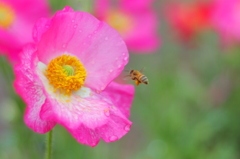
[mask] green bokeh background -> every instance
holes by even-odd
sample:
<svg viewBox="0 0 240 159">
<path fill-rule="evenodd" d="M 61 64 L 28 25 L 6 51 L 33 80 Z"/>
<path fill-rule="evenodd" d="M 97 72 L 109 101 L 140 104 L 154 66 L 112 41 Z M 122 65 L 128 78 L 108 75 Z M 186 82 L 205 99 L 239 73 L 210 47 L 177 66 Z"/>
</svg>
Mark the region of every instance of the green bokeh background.
<svg viewBox="0 0 240 159">
<path fill-rule="evenodd" d="M 154 9 L 158 10 L 160 24 L 159 33 L 162 41 L 161 48 L 153 54 L 142 55 L 134 54 L 130 54 L 130 61 L 126 68 L 140 69 L 145 66 L 144 74 L 149 78 L 150 84 L 136 87 L 136 92 L 131 111 L 131 115 L 130 119 L 133 123 L 130 132 L 121 139 L 112 143 L 106 143 L 102 141 L 95 148 L 80 144 L 61 126 L 57 125 L 53 130 L 53 159 L 64 159 L 68 158 L 87 159 L 163 159 L 240 159 L 240 106 L 240 47 L 236 46 L 225 49 L 221 46 L 220 39 L 217 33 L 211 30 L 205 32 L 198 36 L 192 41 L 190 46 L 176 38 L 176 35 L 166 22 L 160 9 L 164 7 L 164 2 L 157 1 Z M 40 159 L 44 158 L 46 134 L 39 134 L 35 133 L 26 126 L 23 121 L 23 116 L 25 105 L 21 100 L 14 92 L 12 85 L 14 78 L 11 67 L 7 62 L 5 57 L 0 57 L 1 70 L 0 85 L 1 83 L 0 96 L 0 159 Z M 53 11 L 60 10 L 67 4 L 76 10 L 91 11 L 91 1 L 84 1 L 50 0 Z"/>
</svg>

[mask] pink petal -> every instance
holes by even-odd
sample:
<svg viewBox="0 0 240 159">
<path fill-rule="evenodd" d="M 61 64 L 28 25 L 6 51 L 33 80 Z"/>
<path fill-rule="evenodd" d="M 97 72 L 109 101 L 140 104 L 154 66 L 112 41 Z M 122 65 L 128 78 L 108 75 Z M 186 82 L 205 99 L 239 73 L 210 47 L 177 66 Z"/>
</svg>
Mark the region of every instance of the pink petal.
<svg viewBox="0 0 240 159">
<path fill-rule="evenodd" d="M 145 10 L 143 9 L 152 7 L 151 5 L 153 1 L 154 0 L 119 0 L 120 2 L 120 7 L 124 9 L 124 10 L 128 10 L 133 12 L 139 10 L 137 11 L 141 10 Z"/>
<path fill-rule="evenodd" d="M 123 136 L 129 131 L 132 123 L 126 118 L 130 115 L 129 110 L 133 99 L 134 87 L 129 85 L 122 85 L 112 82 L 101 94 L 97 94 L 93 92 L 91 97 L 83 98 L 76 96 L 72 96 L 71 101 L 57 100 L 49 95 L 45 103 L 42 108 L 41 113 L 41 119 L 54 121 L 66 127 L 69 131 L 80 143 L 85 144 L 92 146 L 96 146 L 101 137 L 105 142 L 111 142 L 119 139 Z"/>
<path fill-rule="evenodd" d="M 51 21 L 49 19 L 45 18 L 40 18 L 35 24 L 33 28 L 33 38 L 35 42 L 39 42 L 43 33 L 45 33 L 49 27 L 51 23 Z"/>
<path fill-rule="evenodd" d="M 10 28 L 6 29 L 0 28 L 0 52 L 3 52 L 7 54 L 10 58 L 13 63 L 15 63 L 19 61 L 18 55 L 20 52 L 23 46 L 24 45 L 28 42 L 32 42 L 32 38 L 31 33 L 32 28 L 37 19 L 42 17 L 46 17 L 50 15 L 50 9 L 46 0 L 33 0 L 35 1 L 29 0 L 1 0 L 1 4 L 3 2 L 9 5 L 14 10 L 15 14 L 15 20 Z"/>
<path fill-rule="evenodd" d="M 50 8 L 48 2 L 48 0 L 33 0 L 35 1 L 29 0 L 1 0 L 1 2 L 4 2 L 9 4 L 14 10 L 17 14 L 17 16 L 21 17 L 28 18 L 28 22 L 29 21 L 35 22 L 37 19 L 38 18 L 42 17 L 49 16 L 50 12 Z"/>
<path fill-rule="evenodd" d="M 41 108 L 42 104 L 44 103 L 46 98 L 43 93 L 41 82 L 40 83 L 38 79 L 34 74 L 34 66 L 36 59 L 36 55 L 33 54 L 36 50 L 36 46 L 33 44 L 28 44 L 24 49 L 22 55 L 21 53 L 21 58 L 22 60 L 20 64 L 16 65 L 14 69 L 16 77 L 16 79 L 14 85 L 18 94 L 23 98 L 27 105 L 27 107 L 24 118 L 25 123 L 32 129 L 36 132 L 40 133 L 44 133 L 49 131 L 50 130 L 55 126 L 55 122 L 49 121 L 45 121 L 41 120 L 39 115 Z"/>
<path fill-rule="evenodd" d="M 74 12 L 59 11 L 51 20 L 51 24 L 48 30 L 43 34 L 41 39 L 38 45 L 38 54 L 39 60 L 47 65 L 52 59 L 59 56 L 63 54 L 69 54 L 77 56 L 80 59 L 87 71 L 86 86 L 96 90 L 102 91 L 111 81 L 119 75 L 128 61 L 128 52 L 125 44 L 118 33 L 105 23 L 98 20 L 90 14 L 83 12 L 78 11 Z"/>
<path fill-rule="evenodd" d="M 154 12 L 150 10 L 146 10 L 144 11 L 131 13 L 132 18 L 134 19 L 134 23 L 135 23 L 134 27 L 129 34 L 125 36 L 125 40 L 127 44 L 132 51 L 136 51 L 144 53 L 149 53 L 156 50 L 160 45 L 160 37 L 157 33 L 157 27 L 158 23 L 157 18 Z M 144 25 L 141 24 L 144 23 Z"/>
<path fill-rule="evenodd" d="M 94 9 L 94 16 L 95 14 L 98 18 L 103 19 L 104 17 L 108 12 L 110 8 L 110 4 L 109 0 L 95 0 Z"/>
<path fill-rule="evenodd" d="M 118 114 L 120 112 L 111 112 L 108 120 L 107 124 L 106 124 L 95 129 L 90 129 L 87 127 L 83 125 L 82 125 L 76 129 L 69 129 L 69 131 L 77 140 L 79 142 L 93 147 L 96 146 L 100 139 L 101 138 L 106 142 L 112 142 L 117 140 L 124 136 L 130 129 L 132 124 L 130 121 Z"/>
<path fill-rule="evenodd" d="M 100 140 L 100 134 L 99 134 L 94 130 L 90 129 L 84 125 L 82 125 L 77 128 L 79 129 L 69 129 L 69 131 L 78 142 L 83 144 L 88 145 L 92 147 L 96 146 Z"/>
<path fill-rule="evenodd" d="M 214 0 L 212 12 L 212 16 L 211 18 L 213 26 L 219 31 L 223 38 L 231 36 L 234 38 L 240 39 L 240 28 L 239 30 L 240 20 L 239 18 L 240 14 L 240 4 L 239 0 Z M 224 40 L 228 40 L 228 38 L 226 39 L 222 39 Z"/>
<path fill-rule="evenodd" d="M 73 97 L 70 102 L 62 101 L 57 100 L 49 96 L 46 100 L 45 104 L 43 106 L 40 114 L 42 119 L 45 120 L 51 120 L 56 122 L 64 126 L 69 129 L 74 129 L 78 128 L 81 124 L 83 124 L 90 128 L 94 129 L 100 125 L 104 125 L 107 121 L 107 117 L 104 113 L 109 111 L 110 104 L 104 101 L 96 99 L 87 98 Z"/>
<path fill-rule="evenodd" d="M 130 110 L 134 96 L 134 91 L 135 93 L 134 86 L 132 85 L 125 85 L 119 84 L 115 82 L 111 82 L 108 86 L 101 94 L 103 96 L 107 96 L 105 97 L 110 99 L 109 100 L 113 101 L 114 105 L 127 117 L 131 116 L 130 115 Z"/>
</svg>

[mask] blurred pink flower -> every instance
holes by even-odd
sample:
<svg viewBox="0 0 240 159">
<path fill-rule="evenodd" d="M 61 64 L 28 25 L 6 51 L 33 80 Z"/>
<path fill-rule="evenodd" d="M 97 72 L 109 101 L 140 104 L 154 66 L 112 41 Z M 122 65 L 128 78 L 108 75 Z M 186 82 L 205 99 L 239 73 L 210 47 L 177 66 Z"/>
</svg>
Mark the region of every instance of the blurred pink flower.
<svg viewBox="0 0 240 159">
<path fill-rule="evenodd" d="M 213 6 L 212 17 L 212 23 L 214 27 L 218 30 L 223 38 L 222 40 L 226 42 L 229 40 L 234 40 L 234 39 L 239 41 L 240 39 L 240 1 L 238 0 L 214 0 Z"/>
<path fill-rule="evenodd" d="M 187 4 L 185 3 L 172 3 L 168 4 L 168 6 L 166 10 L 166 13 L 167 19 L 172 27 L 176 30 L 180 37 L 184 40 L 189 40 L 198 33 L 204 30 L 210 26 L 209 20 L 211 11 L 211 3 L 209 2 L 199 1 L 195 1 Z"/>
<path fill-rule="evenodd" d="M 150 53 L 154 51 L 159 47 L 160 43 L 160 39 L 157 32 L 157 25 L 158 21 L 155 13 L 151 7 L 152 0 L 118 0 L 116 5 L 114 5 L 108 0 L 96 0 L 94 12 L 97 18 L 106 22 L 120 33 L 127 45 L 130 50 L 139 53 Z"/>
<path fill-rule="evenodd" d="M 56 123 L 63 125 L 76 139 L 80 143 L 92 146 L 96 146 L 101 138 L 108 143 L 119 139 L 129 131 L 132 123 L 128 119 L 130 112 L 130 108 L 134 94 L 134 87 L 131 85 L 123 85 L 112 82 L 121 72 L 128 61 L 129 56 L 127 48 L 124 42 L 118 33 L 107 24 L 98 20 L 88 13 L 78 11 L 74 11 L 69 7 L 65 7 L 62 11 L 58 11 L 52 19 L 40 19 L 34 27 L 33 36 L 36 43 L 30 44 L 24 47 L 22 54 L 20 54 L 21 63 L 15 66 L 16 79 L 15 84 L 16 91 L 20 94 L 27 104 L 24 120 L 27 125 L 36 132 L 41 133 L 45 133 L 52 129 Z"/>
<path fill-rule="evenodd" d="M 4 54 L 9 55 L 10 60 L 13 62 L 17 62 L 19 58 L 18 54 L 21 50 L 24 44 L 32 41 L 32 33 L 31 31 L 33 26 L 36 21 L 37 20 L 42 17 L 49 17 L 50 15 L 50 9 L 48 4 L 46 0 L 0 0 L 0 54 Z"/>
</svg>

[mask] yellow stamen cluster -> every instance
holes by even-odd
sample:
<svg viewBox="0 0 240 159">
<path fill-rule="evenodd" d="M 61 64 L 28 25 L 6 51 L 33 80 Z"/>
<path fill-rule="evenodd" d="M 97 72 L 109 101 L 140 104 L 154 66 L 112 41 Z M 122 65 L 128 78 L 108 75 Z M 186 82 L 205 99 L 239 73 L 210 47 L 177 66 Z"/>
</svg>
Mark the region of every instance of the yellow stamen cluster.
<svg viewBox="0 0 240 159">
<path fill-rule="evenodd" d="M 10 27 L 13 22 L 15 18 L 15 16 L 14 12 L 11 7 L 5 4 L 0 2 L 0 27 L 5 28 L 5 29 L 9 27 Z"/>
<path fill-rule="evenodd" d="M 46 70 L 45 75 L 49 81 L 49 84 L 53 86 L 54 88 L 54 92 L 59 91 L 59 92 L 69 96 L 71 95 L 72 91 L 76 91 L 80 89 L 82 85 L 83 85 L 86 78 L 86 71 L 79 59 L 75 57 L 68 55 L 63 55 L 51 60 Z"/>
<path fill-rule="evenodd" d="M 119 32 L 122 33 L 124 33 L 130 30 L 132 26 L 131 18 L 125 14 L 115 10 L 116 11 L 111 11 L 109 14 L 109 15 L 106 20 L 107 23 Z"/>
</svg>

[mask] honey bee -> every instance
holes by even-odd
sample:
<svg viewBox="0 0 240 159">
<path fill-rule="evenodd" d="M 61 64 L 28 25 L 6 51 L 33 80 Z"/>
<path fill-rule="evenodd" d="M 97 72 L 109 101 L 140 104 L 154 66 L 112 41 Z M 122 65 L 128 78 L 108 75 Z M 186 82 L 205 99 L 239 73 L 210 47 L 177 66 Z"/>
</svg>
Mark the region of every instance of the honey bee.
<svg viewBox="0 0 240 159">
<path fill-rule="evenodd" d="M 143 74 L 142 75 L 143 69 L 141 69 L 141 71 L 134 70 L 130 70 L 129 73 L 129 75 L 124 76 L 126 77 L 130 77 L 133 81 L 134 79 L 135 83 L 137 86 L 141 83 L 146 84 L 146 85 L 149 84 L 148 78 Z"/>
</svg>

